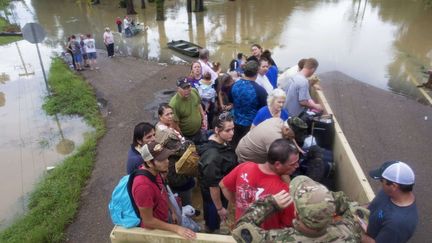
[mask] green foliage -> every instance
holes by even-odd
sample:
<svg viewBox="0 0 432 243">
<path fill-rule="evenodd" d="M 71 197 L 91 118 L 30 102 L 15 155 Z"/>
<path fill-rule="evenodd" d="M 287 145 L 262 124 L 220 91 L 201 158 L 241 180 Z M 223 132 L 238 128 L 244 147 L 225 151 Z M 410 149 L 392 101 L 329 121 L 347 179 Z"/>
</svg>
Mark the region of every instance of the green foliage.
<svg viewBox="0 0 432 243">
<path fill-rule="evenodd" d="M 60 59 L 56 58 L 53 61 L 48 79 L 52 94 L 47 98 L 43 108 L 50 116 L 59 113 L 65 115 L 79 115 L 84 117 L 87 122 L 98 130 L 102 129 L 101 124 L 102 124 L 95 96 L 91 87 L 85 80 L 71 72 L 69 68 Z"/>
<path fill-rule="evenodd" d="M 18 220 L 10 227 L 0 233 L 0 242 L 60 242 L 64 241 L 64 230 L 67 225 L 72 222 L 74 216 L 78 208 L 81 191 L 91 174 L 96 154 L 96 147 L 97 141 L 103 134 L 105 130 L 103 121 L 99 113 L 95 98 L 91 88 L 83 79 L 72 73 L 69 69 L 59 58 L 55 58 L 51 66 L 49 77 L 49 81 L 53 94 L 52 96 L 47 98 L 43 107 L 50 114 L 59 113 L 68 115 L 72 115 L 76 114 L 81 115 L 85 118 L 86 122 L 96 128 L 96 132 L 87 136 L 83 144 L 73 156 L 69 157 L 62 163 L 49 173 L 37 186 L 35 190 L 30 197 L 27 214 Z"/>
<path fill-rule="evenodd" d="M 7 20 L 2 17 L 0 17 L 0 32 L 5 31 L 17 31 L 17 27 L 16 25 L 12 25 L 7 22 Z M 16 36 L 1 36 L 0 39 L 0 45 L 3 45 L 17 41 L 22 39 L 22 37 Z M 0 0 L 0 1 L 4 1 L 2 0 Z M 19 32 L 19 27 L 18 30 Z"/>
<path fill-rule="evenodd" d="M 120 0 L 119 3 L 119 7 L 122 8 L 126 8 L 127 6 L 126 0 Z"/>
<path fill-rule="evenodd" d="M 9 4 L 10 0 L 0 0 L 0 10 L 4 10 Z"/>
</svg>

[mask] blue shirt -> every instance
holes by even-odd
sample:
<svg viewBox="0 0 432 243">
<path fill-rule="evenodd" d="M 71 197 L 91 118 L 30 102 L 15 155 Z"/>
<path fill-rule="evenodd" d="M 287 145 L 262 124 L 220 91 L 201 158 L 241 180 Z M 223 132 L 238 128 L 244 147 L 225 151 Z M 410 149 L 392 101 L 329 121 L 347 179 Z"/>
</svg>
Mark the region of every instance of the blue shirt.
<svg viewBox="0 0 432 243">
<path fill-rule="evenodd" d="M 260 109 L 254 119 L 252 124 L 255 126 L 256 126 L 262 122 L 270 118 L 272 118 L 272 115 L 270 111 L 268 106 L 265 106 Z M 282 109 L 280 114 L 280 118 L 284 121 L 286 121 L 287 120 L 289 116 L 288 112 L 285 111 L 285 109 Z"/>
<path fill-rule="evenodd" d="M 241 79 L 234 83 L 230 91 L 229 96 L 230 101 L 234 104 L 233 112 L 234 114 L 234 123 L 238 125 L 245 126 L 250 126 L 258 111 L 261 107 L 266 106 L 267 93 L 264 88 L 259 85 L 253 81 Z"/>
<path fill-rule="evenodd" d="M 277 66 L 273 65 L 271 65 L 268 70 L 266 74 L 266 75 L 273 87 L 273 88 L 277 88 L 278 69 Z"/>
<path fill-rule="evenodd" d="M 141 165 L 145 162 L 144 161 L 142 158 L 141 154 L 135 149 L 133 145 L 131 145 L 129 152 L 128 150 L 127 167 L 127 174 L 129 174 L 131 173 Z"/>
<path fill-rule="evenodd" d="M 367 230 L 367 234 L 371 237 L 378 243 L 404 243 L 408 241 L 414 233 L 418 222 L 418 214 L 417 207 L 415 202 L 409 206 L 401 207 L 396 205 L 391 201 L 389 196 L 385 194 L 383 190 L 381 190 L 371 203 L 368 208 L 370 212 L 369 222 Z"/>
</svg>

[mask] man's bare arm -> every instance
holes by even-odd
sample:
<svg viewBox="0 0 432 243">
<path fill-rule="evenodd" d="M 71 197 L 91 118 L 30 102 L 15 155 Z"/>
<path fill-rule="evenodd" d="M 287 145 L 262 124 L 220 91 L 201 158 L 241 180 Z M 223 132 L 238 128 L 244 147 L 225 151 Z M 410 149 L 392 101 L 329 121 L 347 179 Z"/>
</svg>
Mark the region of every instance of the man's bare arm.
<svg viewBox="0 0 432 243">
<path fill-rule="evenodd" d="M 219 185 L 221 189 L 223 194 L 231 204 L 235 205 L 235 192 L 233 192 L 227 189 L 223 183 L 222 180 L 219 184 Z"/>
</svg>

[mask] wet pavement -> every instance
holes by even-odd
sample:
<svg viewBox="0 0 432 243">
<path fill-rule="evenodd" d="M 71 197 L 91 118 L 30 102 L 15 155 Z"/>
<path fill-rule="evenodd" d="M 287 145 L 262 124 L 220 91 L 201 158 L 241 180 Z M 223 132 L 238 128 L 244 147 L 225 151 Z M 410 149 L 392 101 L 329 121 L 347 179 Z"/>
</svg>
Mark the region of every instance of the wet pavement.
<svg viewBox="0 0 432 243">
<path fill-rule="evenodd" d="M 432 218 L 432 205 L 429 200 L 432 193 L 432 189 L 429 184 L 432 170 L 431 156 L 432 118 L 432 106 L 419 104 L 416 100 L 388 92 L 363 83 L 338 71 L 320 74 L 322 88 L 326 97 L 342 128 L 352 149 L 365 173 L 380 166 L 382 162 L 389 160 L 398 160 L 406 162 L 412 167 L 416 175 L 416 184 L 414 188 L 420 218 L 417 230 L 411 242 L 426 242 L 431 238 Z M 375 192 L 379 189 L 380 183 L 369 179 L 371 185 Z"/>
</svg>

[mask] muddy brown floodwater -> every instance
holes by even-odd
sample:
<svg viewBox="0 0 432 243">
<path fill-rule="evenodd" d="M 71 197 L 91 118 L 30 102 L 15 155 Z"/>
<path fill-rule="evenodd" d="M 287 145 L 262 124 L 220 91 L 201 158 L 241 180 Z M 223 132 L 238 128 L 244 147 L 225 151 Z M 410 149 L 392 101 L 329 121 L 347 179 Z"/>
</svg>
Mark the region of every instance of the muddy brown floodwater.
<svg viewBox="0 0 432 243">
<path fill-rule="evenodd" d="M 274 58 L 280 70 L 290 67 L 303 57 L 316 57 L 320 63 L 319 72 L 338 70 L 366 83 L 416 98 L 422 98 L 417 89 L 407 78 L 413 78 L 422 83 L 425 79 L 421 71 L 432 66 L 432 32 L 428 31 L 432 22 L 432 9 L 426 9 L 421 1 L 387 0 L 286 1 L 272 0 L 261 1 L 257 0 L 239 0 L 235 1 L 213 0 L 206 1 L 207 12 L 187 14 L 185 1 L 165 0 L 166 21 L 162 22 L 155 21 L 155 4 L 147 4 L 147 9 L 141 9 L 136 5 L 137 15 L 133 16 L 137 22 L 142 23 L 150 29 L 131 38 L 124 38 L 115 32 L 116 45 L 118 53 L 163 62 L 174 62 L 189 61 L 190 59 L 167 48 L 166 43 L 172 40 L 184 39 L 198 44 L 209 49 L 213 60 L 221 62 L 225 70 L 233 57 L 240 51 L 250 56 L 250 45 L 257 42 L 274 53 Z M 105 0 L 99 5 L 93 6 L 80 3 L 85 1 L 26 0 L 28 10 L 35 15 L 39 22 L 48 32 L 48 44 L 56 46 L 63 42 L 68 35 L 79 33 L 95 33 L 99 48 L 103 49 L 101 38 L 105 25 L 116 31 L 114 20 L 116 16 L 125 16 L 125 10 L 117 7 L 117 0 Z"/>
<path fill-rule="evenodd" d="M 2 58 L 0 65 L 0 155 L 0 191 L 2 195 L 0 202 L 0 230 L 8 225 L 14 218 L 25 212 L 28 196 L 42 175 L 55 166 L 67 156 L 73 153 L 78 146 L 83 142 L 84 134 L 93 130 L 78 117 L 47 116 L 42 109 L 43 102 L 46 90 L 34 45 L 30 44 L 25 41 L 20 41 L 9 45 L 0 47 Z M 43 47 L 41 51 L 44 57 L 45 67 L 49 68 L 51 48 Z"/>
</svg>

